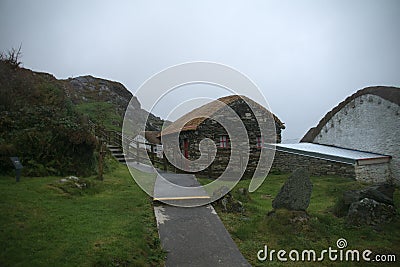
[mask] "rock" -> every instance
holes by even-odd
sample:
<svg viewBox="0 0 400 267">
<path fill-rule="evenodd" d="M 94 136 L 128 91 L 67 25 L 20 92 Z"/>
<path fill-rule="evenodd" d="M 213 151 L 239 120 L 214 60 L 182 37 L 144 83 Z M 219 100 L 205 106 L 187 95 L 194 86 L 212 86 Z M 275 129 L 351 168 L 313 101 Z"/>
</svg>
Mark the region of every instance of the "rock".
<svg viewBox="0 0 400 267">
<path fill-rule="evenodd" d="M 342 198 L 339 199 L 335 207 L 334 214 L 339 217 L 346 216 L 352 203 L 357 202 L 365 198 L 372 199 L 377 202 L 386 204 L 390 205 L 394 205 L 393 195 L 395 188 L 393 185 L 386 183 L 379 184 L 373 185 L 360 190 L 350 190 L 344 192 Z"/>
<path fill-rule="evenodd" d="M 240 188 L 237 190 L 238 194 L 238 199 L 241 201 L 247 202 L 251 200 L 250 194 L 249 193 L 247 189 L 248 188 Z"/>
<path fill-rule="evenodd" d="M 75 182 L 79 182 L 79 178 L 75 176 L 70 176 L 60 179 L 59 183 L 60 182 L 61 183 L 65 183 L 71 181 Z"/>
<path fill-rule="evenodd" d="M 74 181 L 79 181 L 80 179 L 78 177 L 74 176 L 70 176 L 66 178 L 66 179 Z"/>
<path fill-rule="evenodd" d="M 308 222 L 310 218 L 310 216 L 306 213 L 308 212 L 302 211 L 291 211 L 293 212 L 292 216 L 289 220 L 290 223 L 295 224 L 304 224 Z"/>
<path fill-rule="evenodd" d="M 222 211 L 227 212 L 236 212 L 240 213 L 244 211 L 243 203 L 241 201 L 237 200 L 229 193 L 223 197 L 223 198 L 218 201 L 217 200 L 217 205 L 220 205 L 222 209 Z"/>
<path fill-rule="evenodd" d="M 383 203 L 378 202 L 372 199 L 366 198 L 361 200 L 353 203 L 350 206 L 348 213 L 346 217 L 346 221 L 348 225 L 356 226 L 365 225 L 377 225 L 385 222 L 389 222 L 392 220 L 396 213 L 394 206 Z"/>
<path fill-rule="evenodd" d="M 312 191 L 312 184 L 310 180 L 309 174 L 302 168 L 298 168 L 290 175 L 288 179 L 282 187 L 280 191 L 273 201 L 272 205 L 274 209 L 278 209 L 282 208 L 290 210 L 302 210 L 304 211 L 308 208 Z"/>
<path fill-rule="evenodd" d="M 383 203 L 390 205 L 394 205 L 393 196 L 395 189 L 394 185 L 388 184 L 389 183 L 384 183 L 382 184 L 378 184 L 370 186 L 360 191 L 360 197 L 363 198 L 367 198 L 372 199 L 378 202 Z"/>
</svg>

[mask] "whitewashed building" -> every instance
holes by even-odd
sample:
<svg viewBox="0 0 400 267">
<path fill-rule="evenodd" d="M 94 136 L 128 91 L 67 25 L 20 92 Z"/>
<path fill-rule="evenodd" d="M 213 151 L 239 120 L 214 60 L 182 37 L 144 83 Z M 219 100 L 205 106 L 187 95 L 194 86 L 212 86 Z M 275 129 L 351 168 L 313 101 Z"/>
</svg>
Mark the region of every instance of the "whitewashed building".
<svg viewBox="0 0 400 267">
<path fill-rule="evenodd" d="M 311 128 L 301 140 L 303 144 L 281 145 L 277 147 L 276 162 L 275 166 L 279 167 L 278 162 L 282 162 L 279 157 L 286 157 L 286 161 L 294 162 L 299 166 L 303 165 L 312 170 L 326 170 L 327 174 L 333 174 L 351 176 L 358 180 L 369 182 L 378 182 L 391 181 L 400 186 L 400 88 L 380 86 L 363 88 L 347 98 L 324 116 L 316 127 Z M 294 161 L 289 158 L 296 158 Z"/>
</svg>

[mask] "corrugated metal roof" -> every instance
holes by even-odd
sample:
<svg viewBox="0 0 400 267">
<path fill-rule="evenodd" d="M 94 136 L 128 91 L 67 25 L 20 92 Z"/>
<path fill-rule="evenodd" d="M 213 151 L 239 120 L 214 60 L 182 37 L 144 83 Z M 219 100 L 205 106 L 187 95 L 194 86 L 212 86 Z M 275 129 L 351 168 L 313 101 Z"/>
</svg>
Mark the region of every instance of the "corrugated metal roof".
<svg viewBox="0 0 400 267">
<path fill-rule="evenodd" d="M 350 164 L 355 164 L 361 161 L 366 161 L 370 160 L 375 163 L 386 162 L 390 160 L 390 156 L 379 154 L 367 152 L 348 149 L 336 147 L 317 144 L 311 143 L 297 143 L 293 144 L 267 144 L 265 148 L 274 149 L 274 147 L 277 151 L 281 151 L 295 154 L 324 159 L 332 161 L 345 163 Z"/>
</svg>

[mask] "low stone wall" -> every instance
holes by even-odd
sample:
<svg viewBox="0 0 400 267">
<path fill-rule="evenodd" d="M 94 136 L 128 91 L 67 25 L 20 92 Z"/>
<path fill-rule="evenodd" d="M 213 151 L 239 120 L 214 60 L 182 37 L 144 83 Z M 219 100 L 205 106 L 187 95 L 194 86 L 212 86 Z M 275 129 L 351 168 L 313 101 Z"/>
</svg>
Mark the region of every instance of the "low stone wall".
<svg viewBox="0 0 400 267">
<path fill-rule="evenodd" d="M 355 167 L 354 165 L 330 161 L 327 160 L 309 157 L 295 154 L 278 151 L 276 151 L 274 159 L 271 170 L 274 171 L 291 172 L 300 167 L 305 168 L 310 174 L 314 176 L 333 175 L 342 176 L 340 177 L 356 178 Z"/>
</svg>

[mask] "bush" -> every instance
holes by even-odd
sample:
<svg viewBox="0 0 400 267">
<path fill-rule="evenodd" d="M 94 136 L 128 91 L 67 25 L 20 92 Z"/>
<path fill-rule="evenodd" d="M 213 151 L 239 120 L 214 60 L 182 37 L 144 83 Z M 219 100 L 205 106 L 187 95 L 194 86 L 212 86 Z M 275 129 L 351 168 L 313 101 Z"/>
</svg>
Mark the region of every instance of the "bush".
<svg viewBox="0 0 400 267">
<path fill-rule="evenodd" d="M 0 63 L 0 95 L 7 96 L 0 101 L 0 173 L 9 173 L 13 167 L 9 159 L 10 156 L 18 156 L 24 166 L 23 175 L 32 176 L 61 175 L 88 175 L 93 174 L 95 161 L 93 155 L 96 145 L 96 139 L 90 132 L 89 127 L 82 116 L 74 108 L 66 97 L 62 86 L 52 75 L 36 73 L 22 68 L 15 69 L 3 60 Z"/>
</svg>

